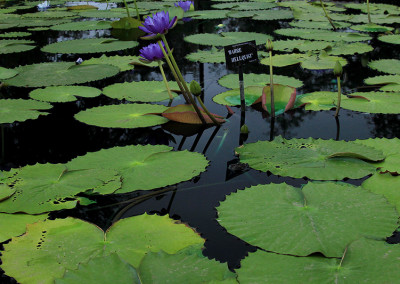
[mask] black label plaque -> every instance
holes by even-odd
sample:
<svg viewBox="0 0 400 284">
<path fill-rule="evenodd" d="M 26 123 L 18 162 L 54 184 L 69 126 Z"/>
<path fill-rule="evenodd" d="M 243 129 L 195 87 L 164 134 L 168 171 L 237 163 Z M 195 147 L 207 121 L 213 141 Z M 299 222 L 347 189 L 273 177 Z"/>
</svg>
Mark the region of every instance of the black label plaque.
<svg viewBox="0 0 400 284">
<path fill-rule="evenodd" d="M 226 63 L 228 68 L 236 67 L 237 66 L 242 65 L 249 62 L 254 62 L 258 60 L 257 51 L 256 41 L 248 41 L 250 42 L 245 42 L 226 46 L 224 47 Z"/>
</svg>

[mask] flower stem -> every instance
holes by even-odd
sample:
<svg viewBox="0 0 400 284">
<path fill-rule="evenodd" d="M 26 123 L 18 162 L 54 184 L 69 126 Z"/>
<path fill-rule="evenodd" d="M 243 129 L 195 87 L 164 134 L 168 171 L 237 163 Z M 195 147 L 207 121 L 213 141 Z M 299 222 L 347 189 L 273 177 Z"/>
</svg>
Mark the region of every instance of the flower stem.
<svg viewBox="0 0 400 284">
<path fill-rule="evenodd" d="M 127 17 L 130 18 L 130 15 L 127 3 L 126 4 L 126 0 L 123 0 L 126 10 L 127 14 Z"/>
<path fill-rule="evenodd" d="M 270 88 L 271 106 L 271 117 L 274 118 L 275 116 L 275 108 L 274 101 L 273 78 L 273 74 L 272 57 L 272 50 L 269 51 L 270 63 Z"/>
<path fill-rule="evenodd" d="M 215 119 L 215 118 L 208 110 L 205 106 L 200 97 L 199 95 L 197 98 L 201 106 L 208 116 L 210 117 L 214 124 L 219 125 L 221 124 Z"/>
<path fill-rule="evenodd" d="M 341 101 L 341 91 L 340 76 L 337 77 L 338 93 L 338 100 L 336 110 L 335 116 L 336 118 L 339 114 L 340 107 Z"/>
<path fill-rule="evenodd" d="M 325 15 L 332 26 L 335 31 L 336 29 L 336 28 L 333 22 L 329 16 L 322 1 L 323 0 L 320 0 L 321 5 L 325 14 Z"/>
<path fill-rule="evenodd" d="M 138 8 L 136 0 L 134 0 L 134 3 L 137 15 L 137 18 L 140 22 L 140 17 Z"/>
<path fill-rule="evenodd" d="M 370 25 L 372 23 L 371 19 L 370 12 L 369 0 L 367 0 L 367 7 L 368 19 Z"/>
<path fill-rule="evenodd" d="M 168 93 L 170 99 L 173 100 L 173 96 L 172 96 L 170 88 L 167 80 L 163 69 L 161 60 L 158 60 L 159 69 L 160 69 L 165 85 L 167 89 Z"/>
</svg>

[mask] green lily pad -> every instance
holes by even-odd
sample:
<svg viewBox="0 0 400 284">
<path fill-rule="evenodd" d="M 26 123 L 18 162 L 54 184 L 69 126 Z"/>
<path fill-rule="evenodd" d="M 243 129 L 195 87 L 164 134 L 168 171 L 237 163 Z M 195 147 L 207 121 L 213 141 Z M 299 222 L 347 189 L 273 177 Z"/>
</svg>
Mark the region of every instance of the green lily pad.
<svg viewBox="0 0 400 284">
<path fill-rule="evenodd" d="M 382 87 L 378 90 L 385 92 L 395 92 L 400 93 L 400 84 L 389 84 L 387 85 Z"/>
<path fill-rule="evenodd" d="M 392 13 L 395 12 L 400 13 L 399 7 L 395 5 L 376 3 L 369 3 L 369 7 L 370 13 L 375 14 L 385 14 L 383 13 L 388 12 Z M 365 2 L 363 3 L 349 3 L 345 4 L 345 8 L 356 9 L 361 10 L 361 12 L 366 13 L 368 13 L 368 7 Z"/>
<path fill-rule="evenodd" d="M 211 50 L 198 50 L 197 52 L 193 52 L 185 56 L 185 58 L 189 60 L 194 62 L 209 63 L 224 63 L 226 62 L 225 58 L 225 54 L 223 49 L 212 48 Z"/>
<path fill-rule="evenodd" d="M 116 21 L 112 22 L 111 26 L 112 26 L 113 29 L 122 29 L 127 30 L 132 29 L 136 29 L 143 23 L 137 19 L 130 17 L 123 17 Z"/>
<path fill-rule="evenodd" d="M 369 62 L 368 65 L 371 68 L 378 71 L 391 74 L 399 74 L 400 76 L 400 60 L 394 59 L 380 59 L 382 60 L 377 60 Z"/>
<path fill-rule="evenodd" d="M 270 84 L 270 74 L 257 74 L 251 73 L 249 74 L 243 74 L 244 86 L 264 86 Z M 303 82 L 295 78 L 281 75 L 274 75 L 273 80 L 274 84 L 277 84 L 289 86 L 296 88 L 303 86 Z M 221 77 L 217 82 L 222 86 L 233 89 L 238 88 L 239 84 L 237 74 L 231 74 Z"/>
<path fill-rule="evenodd" d="M 223 32 L 219 34 L 213 34 L 207 33 L 190 35 L 185 37 L 184 40 L 191 43 L 202 45 L 222 46 L 229 45 L 242 42 L 256 40 L 257 45 L 265 44 L 268 39 L 272 40 L 272 37 L 269 35 L 259 33 L 249 32 Z"/>
<path fill-rule="evenodd" d="M 8 79 L 13 77 L 17 75 L 19 73 L 16 70 L 4 68 L 5 67 L 0 67 L 0 80 Z"/>
<path fill-rule="evenodd" d="M 231 18 L 248 18 L 256 16 L 259 14 L 259 11 L 255 10 L 245 11 L 239 11 L 231 10 L 231 12 L 227 13 L 227 16 Z"/>
<path fill-rule="evenodd" d="M 74 18 L 75 17 L 59 18 L 25 18 L 21 17 L 21 18 L 10 20 L 8 21 L 15 23 L 19 28 L 26 27 L 46 27 L 64 23 L 71 22 Z"/>
<path fill-rule="evenodd" d="M 394 208 L 383 196 L 374 194 L 349 184 L 329 182 L 310 182 L 301 189 L 293 187 L 284 183 L 253 186 L 244 190 L 240 190 L 227 196 L 217 209 L 219 222 L 230 233 L 252 245 L 260 247 L 268 251 L 299 256 L 305 256 L 318 252 L 327 257 L 341 257 L 343 252 L 350 243 L 364 236 L 382 240 L 391 234 L 397 227 L 398 214 Z M 250 211 L 244 204 L 251 206 Z"/>
<path fill-rule="evenodd" d="M 7 54 L 14 53 L 23 52 L 31 50 L 35 48 L 36 47 L 32 45 L 30 45 L 34 43 L 34 41 L 28 40 L 0 40 L 0 54 Z"/>
<path fill-rule="evenodd" d="M 371 24 L 354 25 L 350 27 L 351 29 L 364 32 L 386 32 L 391 31 L 395 28 L 383 26 L 371 23 Z"/>
<path fill-rule="evenodd" d="M 61 11 L 43 11 L 45 12 L 35 13 L 27 13 L 23 14 L 23 17 L 26 18 L 59 18 L 76 17 L 77 14 L 73 12 Z"/>
<path fill-rule="evenodd" d="M 275 30 L 275 33 L 286 36 L 293 37 L 297 37 L 310 40 L 334 41 L 356 42 L 359 41 L 366 41 L 371 39 L 371 37 L 367 35 L 359 33 L 338 32 L 326 30 L 310 29 L 305 29 L 287 28 L 285 29 L 281 29 Z"/>
<path fill-rule="evenodd" d="M 0 183 L 0 201 L 4 200 L 8 198 L 14 194 L 15 193 L 15 189 L 12 187 L 6 184 L 2 183 Z M 0 242 L 2 242 L 1 240 Z"/>
<path fill-rule="evenodd" d="M 10 32 L 6 33 L 0 34 L 0 38 L 10 38 L 27 37 L 32 35 L 32 34 L 28 32 Z"/>
<path fill-rule="evenodd" d="M 387 14 L 389 15 L 377 14 L 371 14 L 371 21 L 375 24 L 391 24 L 398 23 L 400 19 L 400 17 L 398 16 Z M 352 17 L 347 21 L 354 23 L 368 23 L 368 15 L 364 14 L 359 14 L 361 15 L 352 15 Z"/>
<path fill-rule="evenodd" d="M 299 28 L 314 29 L 324 29 L 331 30 L 333 29 L 332 25 L 328 22 L 312 21 L 293 21 L 288 24 L 291 26 Z M 346 28 L 350 26 L 351 26 L 351 24 L 344 22 L 334 22 L 335 27 L 339 29 L 342 28 Z"/>
<path fill-rule="evenodd" d="M 266 10 L 258 11 L 257 15 L 253 16 L 252 19 L 255 20 L 267 21 L 280 20 L 284 20 L 291 19 L 293 18 L 293 14 L 292 11 L 288 10 L 281 9 L 279 10 Z"/>
<path fill-rule="evenodd" d="M 11 213 L 22 212 L 31 214 L 35 214 L 69 208 L 74 208 L 77 204 L 78 200 L 74 198 L 75 195 L 82 192 L 106 194 L 112 193 L 121 187 L 121 182 L 120 177 L 116 171 L 99 169 L 83 170 L 71 170 L 62 164 L 36 164 L 36 165 L 23 167 L 17 174 L 18 183 L 14 185 L 15 193 L 9 198 L 0 203 L 0 212 Z M 111 181 L 113 186 L 108 186 Z"/>
<path fill-rule="evenodd" d="M 0 30 L 5 29 L 13 28 L 14 27 L 18 26 L 18 24 L 6 23 L 0 23 Z"/>
<path fill-rule="evenodd" d="M 197 11 L 189 11 L 185 13 L 185 17 L 188 17 L 196 19 L 223 19 L 228 17 L 227 14 L 232 10 L 201 10 Z"/>
<path fill-rule="evenodd" d="M 386 157 L 384 161 L 374 164 L 379 169 L 381 173 L 388 172 L 395 174 L 400 174 L 400 154 L 398 150 L 400 146 L 400 139 L 396 138 L 391 139 L 383 138 L 378 138 L 372 139 L 373 138 L 365 140 L 358 140 L 354 141 L 363 145 L 373 147 L 383 152 Z"/>
<path fill-rule="evenodd" d="M 136 146 L 116 147 L 109 149 L 87 154 L 72 160 L 68 165 L 74 169 L 96 168 L 115 169 L 123 176 L 123 183 L 122 188 L 116 193 L 123 193 L 138 190 L 148 190 L 167 186 L 190 179 L 204 171 L 208 164 L 208 162 L 202 154 L 185 151 L 174 152 L 171 147 L 158 145 L 156 146 L 149 145 L 143 146 Z M 167 167 L 171 163 L 175 165 L 172 167 Z"/>
<path fill-rule="evenodd" d="M 275 3 L 267 3 L 259 2 L 261 3 L 253 2 L 233 2 L 235 3 L 229 2 L 231 3 L 225 3 L 215 4 L 211 5 L 212 8 L 219 9 L 223 9 L 242 10 L 260 10 L 269 9 L 277 6 L 276 5 Z"/>
<path fill-rule="evenodd" d="M 275 175 L 299 178 L 307 177 L 316 180 L 340 180 L 347 178 L 358 179 L 375 172 L 376 167 L 368 162 L 375 162 L 383 160 L 385 157 L 382 152 L 373 148 L 352 142 L 328 140 L 308 138 L 309 139 L 295 139 L 287 140 L 279 136 L 273 141 L 259 141 L 255 143 L 246 144 L 241 147 L 235 149 L 240 156 L 241 163 L 247 163 L 254 169 L 265 172 L 269 171 Z"/>
<path fill-rule="evenodd" d="M 338 43 L 333 43 L 332 45 L 325 49 L 327 51 L 328 55 L 348 55 L 361 54 L 369 52 L 373 50 L 372 46 L 366 43 L 359 43 L 361 42 L 352 43 L 336 42 Z"/>
<path fill-rule="evenodd" d="M 273 46 L 274 50 L 282 51 L 291 52 L 295 50 L 299 52 L 304 52 L 316 50 L 321 50 L 326 48 L 331 45 L 332 45 L 332 43 L 323 41 L 319 41 L 299 40 L 278 40 L 280 41 L 275 41 L 273 42 Z"/>
<path fill-rule="evenodd" d="M 13 237 L 16 237 L 25 233 L 27 224 L 31 224 L 37 222 L 37 221 L 46 219 L 48 217 L 47 214 L 39 215 L 15 214 L 8 214 L 0 213 L 0 243 L 4 242 Z"/>
<path fill-rule="evenodd" d="M 319 91 L 321 92 L 314 92 L 302 95 L 299 98 L 299 103 L 305 105 L 305 110 L 319 111 L 322 110 L 329 110 L 336 107 L 337 93 L 333 92 L 323 91 Z"/>
<path fill-rule="evenodd" d="M 79 16 L 87 18 L 102 18 L 108 19 L 117 18 L 121 18 L 126 17 L 126 10 L 118 10 L 112 9 L 110 10 L 89 10 L 91 11 L 85 10 L 81 11 L 77 11 L 75 12 L 79 12 Z"/>
<path fill-rule="evenodd" d="M 87 263 L 80 264 L 77 270 L 66 270 L 64 277 L 55 280 L 55 284 L 65 284 L 88 283 L 105 283 L 124 284 L 129 283 L 134 284 L 138 284 L 142 283 L 135 269 L 128 263 L 119 257 L 116 253 L 111 253 L 113 254 L 93 258 Z"/>
<path fill-rule="evenodd" d="M 71 102 L 77 100 L 76 96 L 83 97 L 87 97 L 91 98 L 99 96 L 101 92 L 99 89 L 91 87 L 83 86 L 53 86 L 51 87 L 47 87 L 43 89 L 36 89 L 30 92 L 29 95 L 32 99 L 49 102 Z"/>
<path fill-rule="evenodd" d="M 289 256 L 270 253 L 259 250 L 257 252 L 249 254 L 241 263 L 241 268 L 237 270 L 239 283 L 291 283 L 295 282 L 302 283 L 335 283 L 339 284 L 350 283 L 396 283 L 398 280 L 398 259 L 400 256 L 400 247 L 397 245 L 392 245 L 385 242 L 365 239 L 361 239 L 350 244 L 348 248 L 343 254 L 343 259 L 331 258 L 326 258 L 318 256 L 302 257 Z"/>
<path fill-rule="evenodd" d="M 272 65 L 275 67 L 281 67 L 298 64 L 302 62 L 302 61 L 305 56 L 304 54 L 299 54 L 293 53 L 291 54 L 285 54 L 273 55 L 272 58 Z M 270 61 L 269 56 L 265 58 L 263 58 L 259 63 L 270 66 Z"/>
<path fill-rule="evenodd" d="M 400 212 L 400 193 L 399 189 L 400 185 L 400 176 L 394 176 L 389 173 L 375 173 L 374 175 L 363 182 L 361 186 L 366 189 L 377 194 L 383 195 L 389 202 L 395 206 L 398 212 Z"/>
<path fill-rule="evenodd" d="M 140 279 L 145 283 L 195 283 L 199 284 L 204 283 L 236 283 L 236 274 L 228 270 L 227 265 L 214 260 L 210 260 L 202 255 L 202 251 L 200 246 L 193 246 L 184 249 L 176 254 L 168 254 L 162 251 L 158 252 L 150 252 L 144 257 L 139 267 L 140 275 Z"/>
<path fill-rule="evenodd" d="M 224 92 L 221 93 L 213 97 L 213 101 L 216 103 L 223 105 L 234 106 L 241 105 L 240 96 L 240 90 L 241 89 L 238 88 Z M 249 86 L 244 89 L 245 100 L 245 104 L 248 106 L 252 105 L 255 102 L 261 97 L 263 88 L 262 86 Z"/>
<path fill-rule="evenodd" d="M 113 65 L 119 68 L 121 72 L 122 72 L 134 69 L 135 65 L 151 67 L 158 67 L 158 66 L 157 62 L 152 62 L 148 64 L 144 64 L 139 61 L 139 57 L 137 56 L 117 56 L 119 55 L 113 56 L 108 56 L 104 54 L 101 57 L 97 58 L 91 58 L 82 62 L 81 65 L 100 64 L 106 64 Z"/>
<path fill-rule="evenodd" d="M 103 94 L 111 98 L 114 98 L 122 100 L 123 99 L 130 101 L 145 102 L 157 102 L 167 100 L 169 99 L 169 95 L 165 85 L 165 81 L 141 81 L 137 82 L 132 82 L 118 83 L 105 87 L 103 90 Z M 170 89 L 175 90 L 179 89 L 178 84 L 172 80 L 168 82 Z M 174 92 L 171 92 L 174 98 L 178 95 Z"/>
<path fill-rule="evenodd" d="M 90 39 L 80 39 L 63 41 L 51 44 L 44 46 L 41 50 L 45 52 L 54 53 L 77 53 L 81 54 L 86 53 L 101 53 L 129 49 L 137 46 L 139 42 L 133 41 L 120 41 L 116 39 L 96 38 Z"/>
<path fill-rule="evenodd" d="M 51 28 L 47 27 L 36 27 L 32 28 L 29 28 L 26 30 L 31 31 L 35 31 L 33 32 L 40 31 L 47 31 Z"/>
<path fill-rule="evenodd" d="M 400 44 L 400 35 L 398 34 L 395 34 L 391 35 L 387 35 L 379 36 L 378 39 L 379 40 L 383 42 L 394 44 Z"/>
<path fill-rule="evenodd" d="M 94 30 L 111 29 L 111 22 L 107 21 L 81 21 L 77 22 L 74 22 L 61 24 L 53 26 L 50 28 L 51 30 L 62 31 L 79 31 Z"/>
<path fill-rule="evenodd" d="M 336 62 L 339 61 L 342 67 L 343 66 L 347 65 L 347 60 L 344 58 L 336 56 L 324 55 L 326 56 L 320 55 L 318 56 L 310 56 L 304 57 L 301 63 L 301 67 L 306 69 L 319 70 L 334 69 Z"/>
<path fill-rule="evenodd" d="M 9 85 L 20 87 L 38 87 L 49 86 L 66 85 L 77 84 L 99 80 L 116 75 L 120 71 L 117 67 L 105 64 L 89 65 L 76 65 L 75 62 L 53 62 L 49 63 L 43 63 L 21 66 L 14 69 L 16 71 L 20 73 L 18 75 L 5 81 Z"/>
<path fill-rule="evenodd" d="M 112 105 L 96 107 L 82 111 L 75 115 L 76 119 L 86 124 L 102 127 L 119 128 L 136 128 L 153 126 L 162 124 L 168 122 L 168 120 L 158 115 L 154 115 L 151 113 L 160 113 L 167 109 L 166 107 L 161 105 L 141 104 L 122 104 L 118 105 Z"/>
<path fill-rule="evenodd" d="M 46 110 L 52 108 L 52 105 L 44 102 L 40 102 L 32 100 L 14 99 L 2 99 L 0 102 L 0 123 L 12 123 L 16 121 L 20 121 L 21 122 L 30 119 L 35 119 L 39 117 L 39 115 L 46 115 L 49 113 L 38 111 L 41 110 Z"/>
<path fill-rule="evenodd" d="M 358 92 L 356 93 L 352 93 L 350 97 L 345 97 L 342 99 L 341 106 L 343 108 L 355 111 L 370 113 L 400 113 L 400 94 L 393 93 L 377 92 Z"/>
<path fill-rule="evenodd" d="M 137 268 L 145 254 L 150 251 L 155 252 L 162 250 L 172 254 L 190 245 L 205 243 L 203 239 L 190 228 L 173 220 L 166 216 L 158 216 L 145 214 L 124 219 L 117 222 L 105 232 L 95 225 L 73 218 L 59 219 L 52 221 L 48 220 L 29 225 L 26 234 L 18 238 L 14 238 L 11 242 L 5 245 L 2 254 L 2 262 L 1 267 L 7 275 L 14 277 L 19 283 L 53 283 L 54 279 L 62 277 L 66 270 L 76 270 L 82 264 L 97 256 L 116 253 L 125 261 Z"/>
<path fill-rule="evenodd" d="M 370 85 L 376 85 L 385 84 L 396 83 L 400 82 L 400 75 L 383 75 L 381 76 L 377 76 L 368 78 L 364 80 L 365 84 Z"/>
</svg>

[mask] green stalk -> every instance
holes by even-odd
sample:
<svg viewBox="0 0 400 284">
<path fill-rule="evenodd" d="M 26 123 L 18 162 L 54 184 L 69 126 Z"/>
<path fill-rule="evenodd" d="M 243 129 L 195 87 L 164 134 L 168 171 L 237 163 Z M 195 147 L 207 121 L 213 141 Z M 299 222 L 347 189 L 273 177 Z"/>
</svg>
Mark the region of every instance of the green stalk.
<svg viewBox="0 0 400 284">
<path fill-rule="evenodd" d="M 370 12 L 369 0 L 367 0 L 367 7 L 368 19 L 370 25 L 372 23 L 371 19 Z"/>
<path fill-rule="evenodd" d="M 341 91 L 340 76 L 337 77 L 338 91 L 338 100 L 335 116 L 336 118 L 339 114 L 340 107 L 341 101 Z"/>
<path fill-rule="evenodd" d="M 275 109 L 274 100 L 273 83 L 273 74 L 272 57 L 272 50 L 269 51 L 270 63 L 270 82 L 271 106 L 271 117 L 274 118 L 275 116 Z"/>
<path fill-rule="evenodd" d="M 214 124 L 219 125 L 221 124 L 215 119 L 215 118 L 208 110 L 205 106 L 200 97 L 199 95 L 197 98 L 201 106 L 208 116 L 210 117 Z"/>
<path fill-rule="evenodd" d="M 158 64 L 164 81 L 166 87 L 169 95 L 170 99 L 173 100 L 173 96 L 172 96 L 170 88 L 167 80 L 163 69 L 161 60 L 158 60 Z"/>
<path fill-rule="evenodd" d="M 126 10 L 127 14 L 127 17 L 130 18 L 130 15 L 127 3 L 126 4 L 126 0 L 123 0 Z"/>
<path fill-rule="evenodd" d="M 140 17 L 138 8 L 136 0 L 134 0 L 134 3 L 137 15 L 137 18 L 140 22 Z"/>
<path fill-rule="evenodd" d="M 176 73 L 168 56 L 162 45 L 161 41 L 159 39 L 158 43 L 168 64 L 170 69 L 173 74 L 174 78 L 178 84 L 179 87 L 187 103 L 190 104 L 190 102 L 180 81 Z"/>
<path fill-rule="evenodd" d="M 329 16 L 322 1 L 323 0 L 320 0 L 321 5 L 325 14 L 325 15 L 332 26 L 335 31 L 336 29 L 336 28 L 333 22 Z"/>
</svg>

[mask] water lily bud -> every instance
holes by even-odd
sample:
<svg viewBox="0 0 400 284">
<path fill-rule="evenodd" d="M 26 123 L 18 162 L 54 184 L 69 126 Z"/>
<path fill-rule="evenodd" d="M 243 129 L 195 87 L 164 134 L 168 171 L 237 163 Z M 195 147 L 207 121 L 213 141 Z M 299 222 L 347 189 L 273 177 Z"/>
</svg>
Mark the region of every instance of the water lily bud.
<svg viewBox="0 0 400 284">
<path fill-rule="evenodd" d="M 190 6 L 189 12 L 190 11 L 195 11 L 194 3 L 192 2 Z"/>
<path fill-rule="evenodd" d="M 273 50 L 273 45 L 271 40 L 269 39 L 268 38 L 266 45 L 267 51 L 269 52 Z"/>
<path fill-rule="evenodd" d="M 240 129 L 240 133 L 243 134 L 248 134 L 249 132 L 249 130 L 246 124 L 243 124 Z"/>
<path fill-rule="evenodd" d="M 192 80 L 190 84 L 190 91 L 193 95 L 197 96 L 201 94 L 201 87 L 197 81 L 193 80 Z"/>
<path fill-rule="evenodd" d="M 336 77 L 340 77 L 342 75 L 343 71 L 342 67 L 339 61 L 336 61 L 336 63 L 334 67 L 333 72 Z"/>
</svg>

